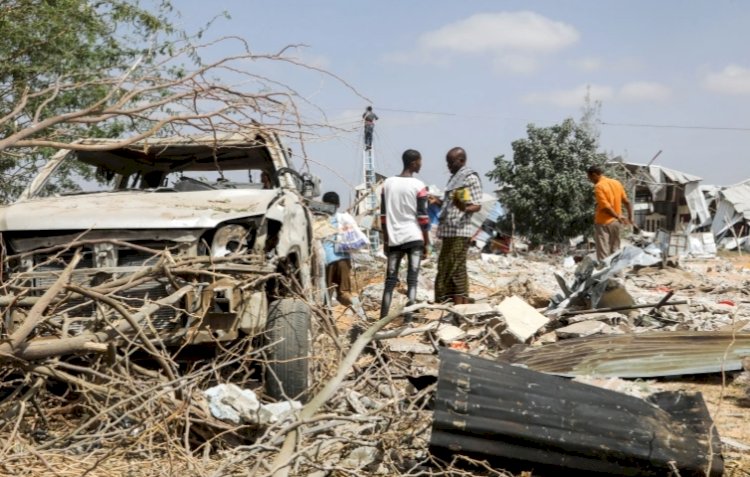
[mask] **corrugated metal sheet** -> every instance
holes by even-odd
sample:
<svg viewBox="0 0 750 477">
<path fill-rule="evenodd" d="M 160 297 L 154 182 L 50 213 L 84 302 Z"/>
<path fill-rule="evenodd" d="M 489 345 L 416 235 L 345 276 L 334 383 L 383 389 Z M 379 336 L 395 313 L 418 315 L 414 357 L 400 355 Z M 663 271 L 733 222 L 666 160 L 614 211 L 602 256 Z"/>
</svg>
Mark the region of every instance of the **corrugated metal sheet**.
<svg viewBox="0 0 750 477">
<path fill-rule="evenodd" d="M 496 467 L 511 470 L 533 470 L 535 475 L 616 475 L 649 476 L 682 475 L 720 476 L 723 471 L 720 440 L 701 395 L 678 392 L 659 393 L 646 400 L 495 361 L 488 360 L 449 350 L 440 352 L 440 365 L 430 446 L 433 455 L 448 461 L 456 454 L 488 460 Z"/>
<path fill-rule="evenodd" d="M 703 180 L 700 177 L 678 171 L 660 166 L 649 166 L 660 170 L 666 178 L 674 182 L 681 184 L 686 184 L 692 182 L 697 182 Z"/>
<path fill-rule="evenodd" d="M 665 183 L 665 179 L 678 184 L 686 184 L 692 182 L 697 182 L 702 181 L 701 177 L 679 171 L 656 165 L 648 165 L 630 162 L 624 163 L 622 164 L 632 173 L 639 174 L 639 170 L 643 171 L 647 171 L 656 184 L 661 184 Z"/>
<path fill-rule="evenodd" d="M 501 358 L 517 364 L 522 364 L 533 370 L 563 376 L 591 375 L 627 378 L 639 378 L 710 373 L 742 369 L 741 358 L 750 355 L 750 333 L 714 332 L 686 332 L 654 332 L 635 334 L 598 336 L 565 340 L 540 347 L 506 352 Z"/>
<path fill-rule="evenodd" d="M 728 187 L 720 191 L 720 196 L 725 200 L 732 204 L 736 212 L 743 215 L 746 220 L 750 220 L 750 180 Z"/>
</svg>

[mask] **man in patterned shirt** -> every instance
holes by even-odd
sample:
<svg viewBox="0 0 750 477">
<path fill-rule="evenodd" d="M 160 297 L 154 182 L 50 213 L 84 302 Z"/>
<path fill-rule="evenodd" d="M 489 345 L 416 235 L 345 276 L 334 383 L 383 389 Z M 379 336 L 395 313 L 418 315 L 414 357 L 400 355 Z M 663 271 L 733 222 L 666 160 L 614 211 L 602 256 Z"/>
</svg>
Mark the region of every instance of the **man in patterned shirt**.
<svg viewBox="0 0 750 477">
<path fill-rule="evenodd" d="M 481 209 L 480 205 L 482 192 L 480 179 L 477 173 L 466 166 L 467 156 L 465 150 L 456 146 L 447 153 L 446 160 L 448 168 L 452 175 L 447 184 L 443 199 L 430 196 L 430 202 L 443 206 L 439 221 L 438 236 L 442 241 L 438 264 L 438 270 L 435 282 L 435 303 L 451 301 L 455 304 L 463 304 L 468 303 L 469 282 L 466 264 L 469 241 L 476 229 L 471 224 L 471 215 Z"/>
</svg>

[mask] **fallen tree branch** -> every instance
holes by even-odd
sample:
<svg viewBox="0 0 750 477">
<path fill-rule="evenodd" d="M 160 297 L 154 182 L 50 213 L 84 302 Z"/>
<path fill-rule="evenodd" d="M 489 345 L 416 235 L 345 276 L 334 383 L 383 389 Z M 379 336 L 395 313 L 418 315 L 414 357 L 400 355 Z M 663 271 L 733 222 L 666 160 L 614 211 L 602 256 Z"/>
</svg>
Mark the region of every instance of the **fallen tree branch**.
<svg viewBox="0 0 750 477">
<path fill-rule="evenodd" d="M 378 321 L 360 335 L 351 347 L 339 366 L 336 374 L 326 384 L 302 409 L 298 415 L 298 420 L 303 421 L 311 419 L 315 413 L 337 390 L 345 378 L 351 371 L 357 359 L 362 352 L 378 331 L 404 313 L 414 312 L 421 309 L 434 307 L 434 305 L 424 304 L 415 304 L 393 312 Z M 282 447 L 270 467 L 273 477 L 288 477 L 291 460 L 295 452 L 296 444 L 299 438 L 298 428 L 294 428 L 287 435 Z"/>
<path fill-rule="evenodd" d="M 81 335 L 69 338 L 44 338 L 31 341 L 14 353 L 0 355 L 0 363 L 10 357 L 30 361 L 87 351 L 91 351 L 91 343 L 106 343 L 118 335 L 132 333 L 133 330 L 129 321 L 123 318 L 102 331 L 96 332 L 85 332 Z M 195 287 L 187 285 L 168 296 L 148 304 L 130 317 L 136 324 L 162 307 L 176 303 Z"/>
<path fill-rule="evenodd" d="M 70 262 L 63 271 L 60 276 L 52 286 L 48 288 L 41 298 L 33 305 L 25 319 L 11 335 L 8 343 L 0 344 L 0 355 L 13 354 L 26 339 L 36 326 L 46 318 L 44 312 L 52 301 L 68 282 L 73 271 L 82 257 L 80 251 L 77 251 Z"/>
</svg>

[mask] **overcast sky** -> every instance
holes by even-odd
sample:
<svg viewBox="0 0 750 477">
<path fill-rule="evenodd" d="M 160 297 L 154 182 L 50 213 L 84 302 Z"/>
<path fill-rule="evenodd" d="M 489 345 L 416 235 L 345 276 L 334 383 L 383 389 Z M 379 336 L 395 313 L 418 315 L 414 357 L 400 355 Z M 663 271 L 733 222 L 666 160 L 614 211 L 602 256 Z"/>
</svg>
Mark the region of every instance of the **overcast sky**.
<svg viewBox="0 0 750 477">
<path fill-rule="evenodd" d="M 208 36 L 237 35 L 247 39 L 255 52 L 274 52 L 289 44 L 306 44 L 293 55 L 342 77 L 367 99 L 359 97 L 337 81 L 316 73 L 303 73 L 281 68 L 262 71 L 294 86 L 301 94 L 323 110 L 332 124 L 344 128 L 306 145 L 315 172 L 323 177 L 325 190 L 338 190 L 347 203 L 347 185 L 362 182 L 360 115 L 369 103 L 379 116 L 374 140 L 377 171 L 389 176 L 400 172 L 400 154 L 409 147 L 421 151 L 424 160 L 422 180 L 442 187 L 446 181 L 445 152 L 455 145 L 467 149 L 470 165 L 482 174 L 490 170 L 494 156 L 512 157 L 511 141 L 524 137 L 527 123 L 548 127 L 568 117 L 579 118 L 586 89 L 602 103 L 600 149 L 631 162 L 647 163 L 659 150 L 663 151 L 654 163 L 703 177 L 705 184 L 728 185 L 750 178 L 750 1 L 531 1 L 381 0 L 377 1 L 183 0 L 177 1 L 185 26 L 192 29 L 225 10 L 232 18 L 218 20 Z M 486 192 L 494 188 L 483 178 Z"/>
</svg>

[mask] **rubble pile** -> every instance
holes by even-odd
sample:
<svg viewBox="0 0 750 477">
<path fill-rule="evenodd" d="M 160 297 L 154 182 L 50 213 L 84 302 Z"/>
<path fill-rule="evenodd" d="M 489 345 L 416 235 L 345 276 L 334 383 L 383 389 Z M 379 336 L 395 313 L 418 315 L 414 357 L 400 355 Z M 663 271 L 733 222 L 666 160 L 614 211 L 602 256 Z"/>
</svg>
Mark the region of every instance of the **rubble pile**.
<svg viewBox="0 0 750 477">
<path fill-rule="evenodd" d="M 559 366 L 546 374 L 566 375 L 587 386 L 570 387 L 582 400 L 592 388 L 657 402 L 668 382 L 629 379 L 617 373 L 620 348 L 633 368 L 653 371 L 654 356 L 663 354 L 690 374 L 728 372 L 729 383 L 704 400 L 689 395 L 704 413 L 700 428 L 718 428 L 725 471 L 750 464 L 750 441 L 740 422 L 750 420 L 750 370 L 743 379 L 741 365 L 750 368 L 747 336 L 750 329 L 750 261 L 716 257 L 682 261 L 678 269 L 658 263 L 597 266 L 557 255 L 496 256 L 476 254 L 468 262 L 473 303 L 451 307 L 422 303 L 415 306 L 415 321 L 405 326 L 398 315 L 406 302 L 403 293 L 396 293 L 391 316 L 376 323 L 382 291 L 383 263 L 376 259 L 358 262 L 357 279 L 362 287 L 360 297 L 371 319 L 363 324 L 345 307 L 315 308 L 317 331 L 313 346 L 313 385 L 305 400 L 271 401 L 262 391 L 253 361 L 263 361 L 262 351 L 246 357 L 242 343 L 224 348 L 217 358 L 194 356 L 189 364 L 176 365 L 175 356 L 164 355 L 178 376 L 167 380 L 153 369 L 133 363 L 136 372 L 128 374 L 126 362 L 108 363 L 104 352 L 94 364 L 60 360 L 49 375 L 52 383 L 57 372 L 64 379 L 61 388 L 32 381 L 1 403 L 4 422 L 1 473 L 19 475 L 55 475 L 50 469 L 76 462 L 76 468 L 91 468 L 89 475 L 164 475 L 164 462 L 170 461 L 170 473 L 189 472 L 193 475 L 300 475 L 320 477 L 339 475 L 514 475 L 474 454 L 431 452 L 442 354 L 447 350 L 497 363 L 522 363 L 529 375 L 540 374 L 534 366 Z M 420 277 L 420 302 L 433 299 L 434 262 L 427 261 Z M 687 425 L 679 411 L 668 413 L 654 411 L 675 433 Z M 456 379 L 456 394 L 475 383 Z M 725 388 L 738 406 L 727 412 Z M 707 370 L 698 370 L 690 354 L 706 362 Z M 723 358 L 716 369 L 710 361 L 718 349 Z M 18 385 L 24 374 L 5 375 Z M 454 449 L 447 442 L 443 431 L 440 449 Z M 442 405 L 460 408 L 460 402 L 447 400 Z M 586 373 L 591 370 L 614 369 L 613 373 Z M 714 470 L 723 464 L 709 456 Z M 542 390 L 531 387 L 525 390 L 531 396 Z M 505 429 L 493 429 L 500 440 Z M 540 401 L 529 396 L 528 406 Z M 511 375 L 515 367 L 502 365 Z M 531 463 L 520 471 L 537 468 Z M 706 343 L 711 335 L 716 347 Z"/>
</svg>

